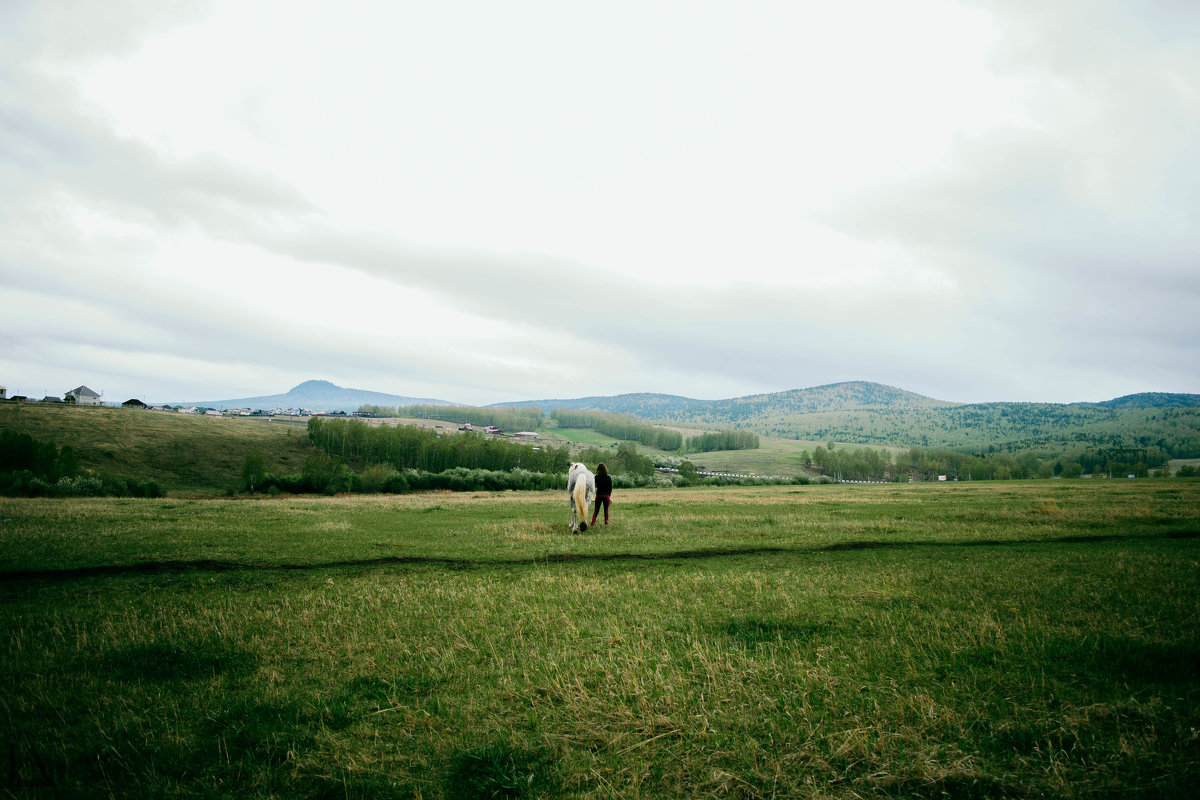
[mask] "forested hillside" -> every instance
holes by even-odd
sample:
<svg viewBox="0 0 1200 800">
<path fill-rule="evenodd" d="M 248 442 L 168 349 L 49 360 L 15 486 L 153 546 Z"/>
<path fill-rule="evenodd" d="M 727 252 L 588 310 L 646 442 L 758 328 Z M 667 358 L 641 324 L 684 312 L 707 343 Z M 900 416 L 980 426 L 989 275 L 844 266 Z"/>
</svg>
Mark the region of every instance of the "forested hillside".
<svg viewBox="0 0 1200 800">
<path fill-rule="evenodd" d="M 548 409 L 591 410 L 617 414 L 627 414 L 649 420 L 666 419 L 697 414 L 714 402 L 671 395 L 647 393 L 635 393 L 611 396 L 594 396 L 571 399 L 546 399 L 493 404 L 498 408 L 536 406 Z"/>
<path fill-rule="evenodd" d="M 1200 457 L 1200 407 L 1148 409 L 1137 408 L 1115 409 L 1091 405 L 1069 405 L 1006 403 L 959 406 L 935 409 L 874 410 L 800 414 L 736 423 L 758 432 L 777 437 L 910 447 L 939 447 L 970 450 L 988 449 L 1010 451 L 1063 449 L 1077 446 L 1084 448 L 1137 448 L 1158 447 L 1174 458 Z"/>
<path fill-rule="evenodd" d="M 717 429 L 736 428 L 768 436 L 813 441 L 833 441 L 877 446 L 945 448 L 973 451 L 1000 451 L 1127 450 L 1157 448 L 1171 458 L 1200 458 L 1200 395 L 1157 393 L 1131 395 L 1100 403 L 1053 404 L 1047 403 L 1000 403 L 954 404 L 871 382 L 852 382 L 709 402 L 667 395 L 624 395 L 568 401 L 541 401 L 561 407 L 586 408 L 634 415 L 652 421 Z"/>
</svg>

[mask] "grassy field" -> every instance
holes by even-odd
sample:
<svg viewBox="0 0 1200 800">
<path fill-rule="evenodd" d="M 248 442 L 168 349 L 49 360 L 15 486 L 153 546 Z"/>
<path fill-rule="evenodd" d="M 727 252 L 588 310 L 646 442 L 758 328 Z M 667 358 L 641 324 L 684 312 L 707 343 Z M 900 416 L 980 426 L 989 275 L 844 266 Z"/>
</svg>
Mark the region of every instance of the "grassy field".
<svg viewBox="0 0 1200 800">
<path fill-rule="evenodd" d="M 818 447 L 824 447 L 826 443 L 811 442 L 760 436 L 760 447 L 755 449 L 689 453 L 682 451 L 664 451 L 638 444 L 638 451 L 652 456 L 658 454 L 690 460 L 702 470 L 766 476 L 788 477 L 816 474 L 803 466 L 802 453 Z M 589 429 L 554 429 L 543 430 L 543 440 L 559 447 L 563 444 L 615 449 L 619 441 Z M 701 434 L 702 430 L 663 426 L 681 432 L 685 438 Z M 862 446 L 840 445 L 853 448 Z M 872 448 L 894 450 L 898 448 Z"/>
<path fill-rule="evenodd" d="M 524 797 L 572 798 L 1191 797 L 1200 776 L 1200 482 L 1179 480 L 619 491 L 611 525 L 572 536 L 559 492 L 284 499 L 0 500 L 0 664 L 6 796 L 417 798 Z"/>
<path fill-rule="evenodd" d="M 264 453 L 270 470 L 280 474 L 299 473 L 309 449 L 305 425 L 267 418 L 224 418 L 120 408 L 76 406 L 58 404 L 0 402 L 0 428 L 27 434 L 40 441 L 50 441 L 59 446 L 70 445 L 87 471 L 140 480 L 156 479 L 171 493 L 218 494 L 239 485 L 242 463 L 248 451 Z"/>
</svg>

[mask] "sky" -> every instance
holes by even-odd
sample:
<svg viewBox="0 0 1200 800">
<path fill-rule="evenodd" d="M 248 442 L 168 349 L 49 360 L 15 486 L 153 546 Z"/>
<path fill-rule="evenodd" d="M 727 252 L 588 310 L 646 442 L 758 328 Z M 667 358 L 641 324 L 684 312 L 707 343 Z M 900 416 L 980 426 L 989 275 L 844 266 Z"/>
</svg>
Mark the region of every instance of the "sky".
<svg viewBox="0 0 1200 800">
<path fill-rule="evenodd" d="M 713 400 L 856 380 L 874 381 L 948 401 L 1095 402 L 1142 391 L 1200 392 L 1200 4 L 1190 0 L 960 0 L 485 2 L 196 0 L 0 1 L 0 386 L 37 399 L 87 385 L 109 401 L 183 402 L 278 394 L 309 378 L 373 391 L 471 404 L 649 391 Z"/>
</svg>

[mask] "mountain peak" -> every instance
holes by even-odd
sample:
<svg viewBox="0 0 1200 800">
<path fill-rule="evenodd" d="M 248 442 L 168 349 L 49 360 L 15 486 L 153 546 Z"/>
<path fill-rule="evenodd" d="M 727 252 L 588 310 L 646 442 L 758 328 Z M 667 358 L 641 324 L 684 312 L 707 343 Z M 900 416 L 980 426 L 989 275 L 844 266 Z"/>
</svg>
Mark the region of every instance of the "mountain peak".
<svg viewBox="0 0 1200 800">
<path fill-rule="evenodd" d="M 186 404 L 215 408 L 251 408 L 294 407 L 320 411 L 340 410 L 350 413 L 365 405 L 393 406 L 420 405 L 456 405 L 450 401 L 388 394 L 342 387 L 325 380 L 309 380 L 299 384 L 284 394 L 222 400 L 200 401 Z"/>
<path fill-rule="evenodd" d="M 339 390 L 343 388 L 325 380 L 309 380 L 299 384 L 291 389 L 287 394 L 318 391 Z"/>
</svg>

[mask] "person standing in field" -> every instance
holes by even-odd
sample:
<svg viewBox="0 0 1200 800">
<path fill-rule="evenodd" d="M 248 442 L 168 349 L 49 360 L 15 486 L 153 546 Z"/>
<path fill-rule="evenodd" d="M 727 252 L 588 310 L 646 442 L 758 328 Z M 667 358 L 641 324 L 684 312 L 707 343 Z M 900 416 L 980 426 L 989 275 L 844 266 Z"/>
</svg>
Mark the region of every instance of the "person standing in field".
<svg viewBox="0 0 1200 800">
<path fill-rule="evenodd" d="M 596 495 L 593 507 L 593 513 L 591 525 L 595 526 L 598 513 L 602 504 L 604 509 L 604 524 L 608 525 L 612 490 L 612 479 L 604 463 L 599 463 L 595 473 L 595 481 Z"/>
</svg>

